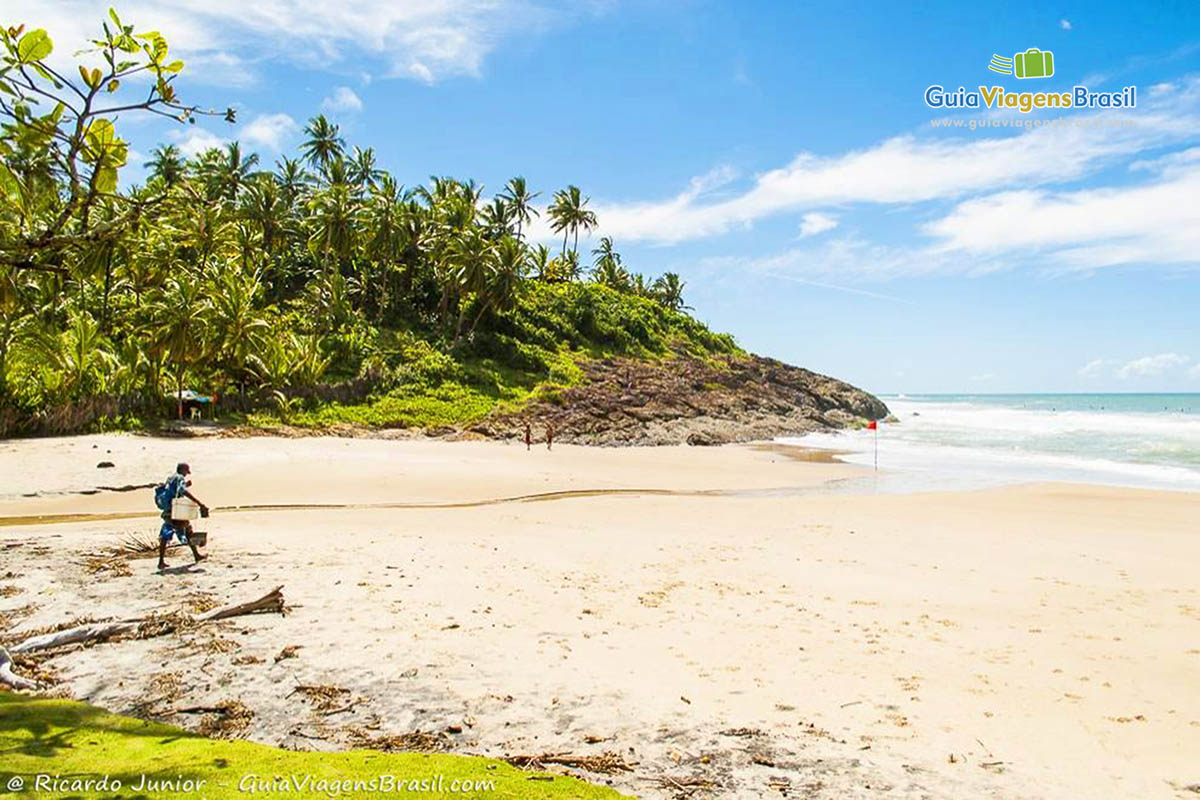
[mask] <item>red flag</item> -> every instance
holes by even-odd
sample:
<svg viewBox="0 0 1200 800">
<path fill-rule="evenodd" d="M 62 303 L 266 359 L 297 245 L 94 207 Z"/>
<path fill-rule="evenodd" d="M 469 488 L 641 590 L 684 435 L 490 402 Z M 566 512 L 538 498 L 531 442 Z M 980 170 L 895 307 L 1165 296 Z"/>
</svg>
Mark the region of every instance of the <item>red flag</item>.
<svg viewBox="0 0 1200 800">
<path fill-rule="evenodd" d="M 869 430 L 877 430 L 877 420 L 870 420 L 866 427 Z"/>
</svg>

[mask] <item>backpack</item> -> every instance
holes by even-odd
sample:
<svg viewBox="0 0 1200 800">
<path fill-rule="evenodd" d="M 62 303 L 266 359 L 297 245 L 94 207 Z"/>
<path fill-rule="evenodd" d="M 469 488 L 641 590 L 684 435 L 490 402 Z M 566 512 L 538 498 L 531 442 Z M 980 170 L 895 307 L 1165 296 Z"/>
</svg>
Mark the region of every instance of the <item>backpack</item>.
<svg viewBox="0 0 1200 800">
<path fill-rule="evenodd" d="M 166 511 L 170 510 L 174 495 L 167 483 L 163 482 L 155 487 L 155 495 L 154 499 L 156 507 L 162 511 Z"/>
</svg>

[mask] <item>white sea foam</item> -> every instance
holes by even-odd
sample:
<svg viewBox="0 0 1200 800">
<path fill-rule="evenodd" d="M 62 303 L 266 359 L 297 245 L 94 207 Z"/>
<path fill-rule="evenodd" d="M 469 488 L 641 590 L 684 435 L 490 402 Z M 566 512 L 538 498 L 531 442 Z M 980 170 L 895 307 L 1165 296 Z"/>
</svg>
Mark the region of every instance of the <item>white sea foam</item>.
<svg viewBox="0 0 1200 800">
<path fill-rule="evenodd" d="M 1003 398 L 895 398 L 887 401 L 899 424 L 880 423 L 878 455 L 881 474 L 876 487 L 882 491 L 908 491 L 926 488 L 966 488 L 1035 481 L 1067 481 L 1200 491 L 1200 413 L 1150 409 L 1177 408 L 1171 398 L 1149 397 L 1133 403 L 1128 397 L 1114 396 L 1109 407 L 1104 396 L 1050 398 L 1030 396 Z M 850 451 L 844 460 L 869 466 L 874 461 L 875 434 L 864 430 L 781 439 L 782 442 Z"/>
</svg>

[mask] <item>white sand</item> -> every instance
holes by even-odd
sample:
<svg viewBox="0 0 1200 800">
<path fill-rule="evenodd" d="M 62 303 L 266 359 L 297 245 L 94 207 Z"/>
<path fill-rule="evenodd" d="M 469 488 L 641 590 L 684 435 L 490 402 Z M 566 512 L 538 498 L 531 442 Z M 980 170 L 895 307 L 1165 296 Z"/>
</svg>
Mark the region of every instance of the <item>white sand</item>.
<svg viewBox="0 0 1200 800">
<path fill-rule="evenodd" d="M 167 440 L 106 436 L 4 443 L 0 448 L 0 515 L 152 511 L 151 493 L 45 494 L 161 479 L 180 457 L 193 463 L 196 493 L 212 506 L 276 503 L 464 502 L 566 490 L 611 489 L 738 490 L 734 494 L 593 496 L 455 508 L 218 512 L 208 521 L 211 560 L 189 573 L 155 575 L 152 560 L 135 561 L 133 577 L 92 577 L 77 563 L 84 553 L 156 527 L 150 518 L 0 528 L 0 569 L 22 593 L 0 599 L 0 611 L 36 604 L 18 628 L 179 604 L 189 593 L 206 592 L 223 601 L 250 599 L 280 583 L 295 612 L 233 621 L 214 633 L 241 646 L 227 653 L 201 650 L 214 632 L 95 646 L 51 660 L 74 694 L 121 712 L 136 708 L 152 676 L 169 672 L 184 678 L 181 705 L 240 698 L 257 713 L 251 738 L 298 747 L 345 747 L 347 725 L 381 734 L 464 725 L 454 749 L 469 753 L 619 752 L 639 766 L 613 784 L 630 795 L 672 796 L 648 778 L 662 775 L 707 777 L 714 796 L 758 796 L 787 781 L 796 797 L 901 797 L 1180 797 L 1200 778 L 1200 584 L 1198 578 L 1200 495 L 1053 485 L 970 493 L 863 497 L 814 491 L 822 482 L 859 474 L 845 465 L 803 463 L 750 447 L 526 450 L 513 444 L 323 439 Z M 341 685 L 365 702 L 342 714 L 321 718 L 291 689 L 296 683 Z M 300 644 L 299 657 L 274 662 L 275 653 Z M 759 729 L 752 737 L 721 735 L 730 728 Z M 266 663 L 233 666 L 244 655 L 260 655 Z"/>
</svg>

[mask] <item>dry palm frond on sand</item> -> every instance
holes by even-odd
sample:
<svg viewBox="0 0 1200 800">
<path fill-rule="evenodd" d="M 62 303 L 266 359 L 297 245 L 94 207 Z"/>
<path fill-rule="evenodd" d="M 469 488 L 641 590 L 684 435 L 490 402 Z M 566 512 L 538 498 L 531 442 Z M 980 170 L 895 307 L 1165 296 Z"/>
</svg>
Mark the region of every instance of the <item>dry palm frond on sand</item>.
<svg viewBox="0 0 1200 800">
<path fill-rule="evenodd" d="M 506 756 L 501 759 L 518 768 L 542 770 L 546 765 L 556 765 L 586 770 L 594 773 L 609 774 L 632 771 L 634 764 L 628 762 L 618 753 L 610 751 L 597 755 L 581 755 L 566 753 L 545 753 L 537 755 L 526 755 Z"/>
<path fill-rule="evenodd" d="M 342 699 L 344 695 L 349 695 L 349 690 L 338 686 L 325 684 L 317 685 L 297 685 L 290 694 L 303 694 L 317 711 L 327 711 L 338 707 L 343 704 Z"/>
<path fill-rule="evenodd" d="M 442 751 L 449 748 L 450 742 L 446 734 L 426 732 L 418 730 L 396 735 L 373 736 L 361 729 L 349 728 L 348 732 L 355 746 L 359 748 L 392 752 L 407 751 L 430 752 Z"/>
<path fill-rule="evenodd" d="M 205 714 L 204 718 L 198 727 L 198 731 L 207 736 L 221 738 L 237 738 L 249 728 L 254 718 L 254 712 L 238 700 L 226 700 L 214 706 L 194 706 L 172 709 L 175 714 Z"/>
<path fill-rule="evenodd" d="M 660 788 L 674 793 L 674 798 L 687 798 L 700 791 L 708 791 L 714 788 L 714 783 L 706 778 L 693 776 L 689 777 L 678 777 L 664 775 L 649 779 L 657 783 Z"/>
</svg>

